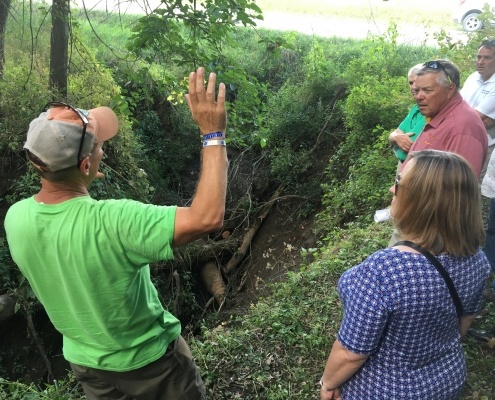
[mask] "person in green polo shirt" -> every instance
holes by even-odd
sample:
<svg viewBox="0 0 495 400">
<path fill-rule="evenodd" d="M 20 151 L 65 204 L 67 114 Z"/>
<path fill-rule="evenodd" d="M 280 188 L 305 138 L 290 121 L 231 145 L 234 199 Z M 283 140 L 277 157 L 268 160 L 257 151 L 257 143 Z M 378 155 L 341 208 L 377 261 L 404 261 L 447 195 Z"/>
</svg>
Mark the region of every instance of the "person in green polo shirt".
<svg viewBox="0 0 495 400">
<path fill-rule="evenodd" d="M 401 123 L 398 128 L 391 132 L 389 136 L 389 142 L 392 144 L 394 153 L 398 159 L 398 164 L 397 173 L 400 172 L 402 164 L 407 159 L 407 154 L 412 144 L 422 131 L 426 123 L 426 118 L 421 114 L 417 104 L 415 104 Z M 421 68 L 423 64 L 417 64 L 408 71 L 408 82 L 412 96 L 415 97 L 414 83 L 416 79 L 416 72 Z"/>
</svg>

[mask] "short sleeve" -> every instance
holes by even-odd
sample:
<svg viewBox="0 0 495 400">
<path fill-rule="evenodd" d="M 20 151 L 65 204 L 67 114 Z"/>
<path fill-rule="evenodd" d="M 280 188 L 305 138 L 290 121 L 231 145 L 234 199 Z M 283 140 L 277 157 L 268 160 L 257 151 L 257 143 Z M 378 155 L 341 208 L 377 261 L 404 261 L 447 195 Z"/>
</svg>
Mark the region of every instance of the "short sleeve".
<svg viewBox="0 0 495 400">
<path fill-rule="evenodd" d="M 138 265 L 142 265 L 161 260 L 173 259 L 173 251 L 172 247 L 176 210 L 176 206 L 159 206 L 132 201 L 121 202 L 119 203 L 120 209 L 117 217 L 114 213 L 109 213 L 117 220 L 109 222 L 108 226 L 116 226 L 118 237 L 129 260 Z M 110 202 L 109 206 L 113 206 Z"/>
<path fill-rule="evenodd" d="M 359 265 L 352 268 L 343 274 L 339 281 L 339 293 L 343 304 L 344 312 L 343 319 L 339 330 L 338 337 L 343 346 L 354 353 L 363 354 L 371 354 L 377 349 L 387 325 L 390 312 L 387 306 L 388 301 L 384 294 L 380 278 L 380 258 L 373 255 Z"/>
<path fill-rule="evenodd" d="M 465 259 L 462 268 L 458 268 L 456 274 L 454 281 L 454 284 L 459 295 L 463 306 L 464 315 L 470 315 L 477 314 L 481 311 L 483 300 L 483 295 L 486 283 L 491 273 L 491 268 L 488 260 L 485 254 L 482 250 L 478 250 L 477 254 Z M 439 258 L 443 264 L 445 263 L 444 259 L 441 255 Z"/>
</svg>

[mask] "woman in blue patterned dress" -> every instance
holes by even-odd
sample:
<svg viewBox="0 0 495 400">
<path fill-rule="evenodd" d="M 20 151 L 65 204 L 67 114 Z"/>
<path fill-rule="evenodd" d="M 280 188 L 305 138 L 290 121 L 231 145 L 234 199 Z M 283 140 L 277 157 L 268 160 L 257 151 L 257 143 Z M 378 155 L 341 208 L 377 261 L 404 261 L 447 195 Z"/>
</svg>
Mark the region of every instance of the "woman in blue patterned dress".
<svg viewBox="0 0 495 400">
<path fill-rule="evenodd" d="M 383 249 L 373 254 L 362 263 L 346 271 L 339 280 L 338 289 L 344 309 L 343 319 L 320 382 L 322 400 L 415 399 L 446 400 L 458 399 L 466 379 L 466 364 L 461 341 L 481 306 L 484 285 L 490 274 L 490 266 L 481 248 L 484 237 L 478 181 L 472 169 L 462 157 L 452 153 L 429 150 L 414 153 L 391 189 L 393 195 L 391 214 L 404 239 L 419 245 L 436 256 L 451 277 L 462 304 L 463 312 L 459 320 L 453 300 L 446 283 L 440 274 L 424 255 L 405 245 Z"/>
</svg>

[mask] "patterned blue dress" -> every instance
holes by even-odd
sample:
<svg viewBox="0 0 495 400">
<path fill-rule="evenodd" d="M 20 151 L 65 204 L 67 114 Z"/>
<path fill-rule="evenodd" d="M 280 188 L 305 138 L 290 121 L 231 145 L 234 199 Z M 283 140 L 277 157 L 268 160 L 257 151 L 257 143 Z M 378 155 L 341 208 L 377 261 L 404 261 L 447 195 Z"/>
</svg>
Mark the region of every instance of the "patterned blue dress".
<svg viewBox="0 0 495 400">
<path fill-rule="evenodd" d="M 459 397 L 466 379 L 466 362 L 460 339 L 460 332 L 454 304 L 445 282 L 439 273 L 422 254 L 406 252 L 393 248 L 387 248 L 373 254 L 362 263 L 346 271 L 339 280 L 338 288 L 344 310 L 343 320 L 337 337 L 345 348 L 355 353 L 370 355 L 361 369 L 341 387 L 343 400 L 411 399 L 451 400 Z M 490 264 L 480 249 L 476 254 L 468 257 L 458 257 L 443 255 L 437 257 L 451 277 L 462 302 L 465 314 L 474 314 L 480 311 L 485 283 L 490 273 Z"/>
</svg>

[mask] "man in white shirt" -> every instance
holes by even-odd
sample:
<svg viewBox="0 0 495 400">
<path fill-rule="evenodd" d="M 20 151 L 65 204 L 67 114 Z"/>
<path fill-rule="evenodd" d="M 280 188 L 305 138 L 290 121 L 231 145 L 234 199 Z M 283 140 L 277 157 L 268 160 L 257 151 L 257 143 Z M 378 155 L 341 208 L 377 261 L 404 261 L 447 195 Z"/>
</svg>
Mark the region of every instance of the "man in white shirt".
<svg viewBox="0 0 495 400">
<path fill-rule="evenodd" d="M 488 161 L 495 145 L 495 40 L 484 40 L 481 44 L 478 50 L 476 63 L 477 71 L 471 74 L 467 79 L 460 92 L 463 98 L 470 106 L 474 108 L 482 120 L 487 130 L 488 138 L 488 151 L 485 164 L 482 170 L 481 179 L 485 174 Z"/>
<path fill-rule="evenodd" d="M 482 194 L 490 199 L 489 215 L 487 220 L 486 239 L 484 250 L 495 274 L 495 153 L 492 152 L 495 145 L 495 40 L 484 40 L 481 44 L 478 50 L 476 63 L 477 71 L 470 75 L 467 79 L 460 93 L 466 102 L 474 108 L 482 120 L 487 130 L 489 146 L 485 163 L 481 173 L 482 183 L 481 190 Z M 471 335 L 482 340 L 487 340 L 495 336 L 495 326 L 489 331 L 480 331 L 472 329 L 470 331 Z M 491 284 L 491 288 L 485 295 L 485 299 L 489 301 L 495 301 L 495 278 Z"/>
</svg>

